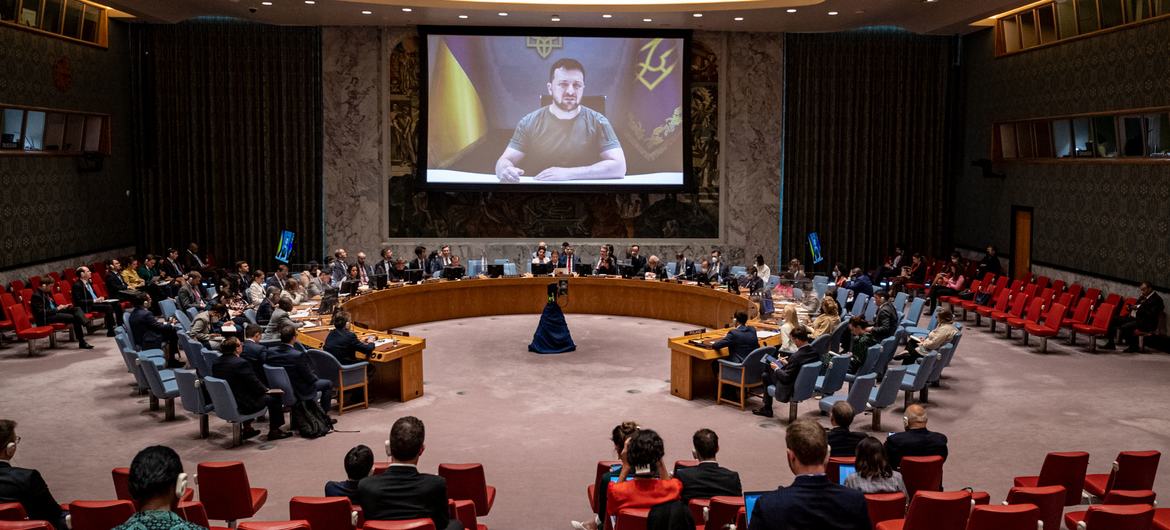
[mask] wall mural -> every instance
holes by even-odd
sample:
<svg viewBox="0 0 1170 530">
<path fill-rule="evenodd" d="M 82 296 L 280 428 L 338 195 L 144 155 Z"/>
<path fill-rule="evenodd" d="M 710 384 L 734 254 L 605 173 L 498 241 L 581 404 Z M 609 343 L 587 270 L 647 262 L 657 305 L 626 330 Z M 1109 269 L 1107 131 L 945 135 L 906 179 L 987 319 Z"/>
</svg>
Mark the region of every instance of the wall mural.
<svg viewBox="0 0 1170 530">
<path fill-rule="evenodd" d="M 420 36 L 412 35 L 401 40 L 390 53 L 389 75 L 390 171 L 388 230 L 390 238 L 537 238 L 560 239 L 589 237 L 608 238 L 715 238 L 719 237 L 718 108 L 718 62 L 716 54 L 697 39 L 691 41 L 692 149 L 696 188 L 693 193 L 664 194 L 646 193 L 460 193 L 423 191 L 417 188 L 415 180 L 419 107 Z"/>
</svg>

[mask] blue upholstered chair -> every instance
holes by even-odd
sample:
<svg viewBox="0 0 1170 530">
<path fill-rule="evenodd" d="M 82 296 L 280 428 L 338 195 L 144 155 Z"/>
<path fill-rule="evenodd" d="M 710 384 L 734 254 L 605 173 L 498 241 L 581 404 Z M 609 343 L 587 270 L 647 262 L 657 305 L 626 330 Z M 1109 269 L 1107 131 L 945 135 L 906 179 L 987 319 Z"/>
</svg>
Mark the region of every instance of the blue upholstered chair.
<svg viewBox="0 0 1170 530">
<path fill-rule="evenodd" d="M 731 275 L 734 277 L 739 277 L 747 274 L 747 270 L 745 266 L 732 266 L 730 269 Z"/>
<path fill-rule="evenodd" d="M 818 299 L 820 299 L 824 297 L 828 287 L 828 283 L 814 283 L 813 286 L 814 291 Z"/>
<path fill-rule="evenodd" d="M 266 412 L 266 408 L 254 413 L 245 415 L 238 412 L 238 406 L 228 383 L 223 379 L 207 376 L 202 379 L 212 402 L 216 416 L 230 423 L 232 427 L 232 447 L 238 446 L 240 442 L 242 422 L 254 419 L 263 416 Z"/>
<path fill-rule="evenodd" d="M 163 400 L 165 404 L 165 421 L 174 421 L 174 399 L 179 396 L 178 386 L 174 379 L 174 373 L 170 370 L 160 370 L 150 357 L 139 354 L 137 365 L 142 371 L 148 386 L 151 410 L 158 410 L 158 400 Z"/>
<path fill-rule="evenodd" d="M 854 379 L 847 396 L 841 396 L 837 395 L 824 397 L 820 401 L 819 406 L 822 414 L 827 414 L 835 403 L 839 401 L 847 401 L 855 411 L 861 411 L 865 409 L 870 394 L 876 383 L 876 374 L 870 373 L 865 375 L 859 376 Z"/>
<path fill-rule="evenodd" d="M 719 378 L 717 386 L 717 405 L 725 401 L 739 405 L 740 409 L 744 410 L 746 406 L 746 401 L 751 389 L 762 385 L 761 375 L 765 367 L 762 361 L 766 355 L 776 356 L 776 348 L 768 346 L 755 349 L 747 355 L 742 363 L 735 363 L 726 359 L 718 360 Z M 723 398 L 723 390 L 724 385 L 732 386 L 738 388 L 739 402 Z"/>
<path fill-rule="evenodd" d="M 909 328 L 917 327 L 923 310 L 927 300 L 916 296 L 910 303 L 909 309 L 906 312 L 900 324 L 909 331 Z"/>
<path fill-rule="evenodd" d="M 836 300 L 838 304 L 840 310 L 840 314 L 844 317 L 846 314 L 846 305 L 848 300 L 848 296 L 850 291 L 842 288 L 837 290 Z"/>
<path fill-rule="evenodd" d="M 170 298 L 159 300 L 159 308 L 165 318 L 171 318 L 177 313 L 177 306 L 175 300 Z"/>
<path fill-rule="evenodd" d="M 370 363 L 363 361 L 344 365 L 330 353 L 317 349 L 309 349 L 305 352 L 318 375 L 331 381 L 338 394 L 338 406 L 339 414 L 343 414 L 346 409 L 345 392 L 361 388 L 364 400 L 347 408 L 354 408 L 359 407 L 368 408 L 368 387 L 367 368 Z"/>
<path fill-rule="evenodd" d="M 880 432 L 882 428 L 881 423 L 881 413 L 883 409 L 892 406 L 895 402 L 907 371 L 905 366 L 898 366 L 888 370 L 879 387 L 871 391 L 867 404 L 873 409 L 871 429 L 875 432 Z"/>
<path fill-rule="evenodd" d="M 252 308 L 249 308 L 244 310 L 243 314 L 248 321 L 252 324 L 257 324 L 256 317 L 256 310 Z"/>
<path fill-rule="evenodd" d="M 677 262 L 671 261 L 666 264 L 666 268 L 669 276 L 674 277 L 677 272 Z"/>
<path fill-rule="evenodd" d="M 874 367 L 876 373 L 878 374 L 879 378 L 883 377 L 893 356 L 895 355 L 901 335 L 897 334 L 886 338 L 879 342 L 879 346 L 881 346 L 881 353 L 879 358 Z"/>
<path fill-rule="evenodd" d="M 825 358 L 828 354 L 830 350 L 829 348 L 831 340 L 831 334 L 826 334 L 818 337 L 811 342 L 811 345 L 821 359 Z"/>
<path fill-rule="evenodd" d="M 901 389 L 905 394 L 904 407 L 908 407 L 911 403 L 912 393 L 922 391 L 927 385 L 929 378 L 933 371 L 936 363 L 940 358 L 939 352 L 930 352 L 921 359 L 920 358 L 919 367 L 912 376 L 908 373 L 906 377 L 902 380 Z"/>
<path fill-rule="evenodd" d="M 184 312 L 180 311 L 176 311 L 174 315 L 183 331 L 189 332 L 192 325 L 191 318 Z"/>
<path fill-rule="evenodd" d="M 849 366 L 850 366 L 851 355 L 847 354 L 841 354 L 837 355 L 833 355 L 829 362 L 829 366 L 825 374 L 817 377 L 815 388 L 817 392 L 823 396 L 831 395 L 838 391 L 844 384 Z"/>
<path fill-rule="evenodd" d="M 870 296 L 864 293 L 856 293 L 854 297 L 853 304 L 850 314 L 858 317 L 863 316 L 866 304 L 869 302 Z"/>
<path fill-rule="evenodd" d="M 209 414 L 214 410 L 214 406 L 207 399 L 202 388 L 203 384 L 194 370 L 182 369 L 175 369 L 174 373 L 182 406 L 187 411 L 198 416 L 199 422 L 200 438 L 207 438 L 209 434 Z"/>
<path fill-rule="evenodd" d="M 767 285 L 768 290 L 772 290 L 776 288 L 779 284 L 782 279 L 778 276 L 774 275 L 770 275 Z"/>
<path fill-rule="evenodd" d="M 903 291 L 896 294 L 893 302 L 900 322 L 903 317 L 906 304 L 909 298 L 909 294 Z"/>
<path fill-rule="evenodd" d="M 189 319 L 193 321 L 196 317 L 198 313 L 197 309 L 193 307 L 188 307 L 185 312 Z"/>
<path fill-rule="evenodd" d="M 211 375 L 210 366 L 206 365 L 201 352 L 203 348 L 202 344 L 193 340 L 183 331 L 177 333 L 177 341 L 180 349 L 183 353 L 187 360 L 188 364 L 196 369 L 200 377 L 204 377 Z"/>
<path fill-rule="evenodd" d="M 935 363 L 932 371 L 927 378 L 927 384 L 919 393 L 919 402 L 928 402 L 928 393 L 931 386 L 940 386 L 941 375 L 943 370 L 948 366 L 955 353 L 956 347 L 954 341 L 944 345 L 936 351 L 940 357 Z M 907 367 L 908 369 L 908 374 L 916 376 L 921 368 L 922 359 L 919 359 L 918 363 Z"/>
<path fill-rule="evenodd" d="M 798 302 L 803 302 L 805 298 L 805 294 L 803 290 L 799 288 L 792 288 L 793 295 L 793 299 Z"/>
<path fill-rule="evenodd" d="M 515 276 L 519 274 L 517 264 L 509 262 L 504 264 L 504 276 Z"/>
<path fill-rule="evenodd" d="M 207 296 L 208 300 L 215 301 L 218 296 L 218 292 L 215 286 L 208 286 L 206 290 L 207 292 Z"/>
<path fill-rule="evenodd" d="M 134 376 L 136 384 L 136 394 L 142 394 L 148 391 L 149 385 L 142 370 L 138 365 L 138 353 L 131 350 L 122 350 L 121 352 L 124 362 L 129 370 Z"/>
<path fill-rule="evenodd" d="M 829 347 L 829 351 L 843 353 L 841 350 L 841 344 L 844 336 L 848 331 L 849 319 L 843 319 L 834 329 L 830 335 Z"/>
<path fill-rule="evenodd" d="M 812 398 L 815 390 L 816 381 L 822 365 L 820 361 L 802 365 L 794 383 L 792 397 L 788 400 L 789 406 L 789 416 L 788 421 L 792 422 L 796 420 L 799 402 Z M 769 385 L 766 390 L 771 396 L 776 397 L 777 386 L 773 385 Z"/>
<path fill-rule="evenodd" d="M 220 358 L 221 354 L 220 352 L 204 348 L 201 348 L 200 355 L 209 376 L 212 372 L 212 368 L 216 361 Z"/>
<path fill-rule="evenodd" d="M 858 378 L 871 374 L 876 375 L 875 367 L 881 356 L 882 352 L 882 348 L 881 344 L 875 344 L 867 347 L 866 357 L 862 364 L 854 374 L 846 374 L 845 379 L 851 384 L 850 388 L 852 392 L 852 386 Z"/>
<path fill-rule="evenodd" d="M 870 298 L 864 309 L 863 317 L 867 321 L 873 323 L 877 313 L 878 307 L 875 299 Z"/>
<path fill-rule="evenodd" d="M 829 277 L 824 275 L 814 275 L 812 280 L 814 285 L 820 284 L 827 285 L 829 281 Z"/>
</svg>

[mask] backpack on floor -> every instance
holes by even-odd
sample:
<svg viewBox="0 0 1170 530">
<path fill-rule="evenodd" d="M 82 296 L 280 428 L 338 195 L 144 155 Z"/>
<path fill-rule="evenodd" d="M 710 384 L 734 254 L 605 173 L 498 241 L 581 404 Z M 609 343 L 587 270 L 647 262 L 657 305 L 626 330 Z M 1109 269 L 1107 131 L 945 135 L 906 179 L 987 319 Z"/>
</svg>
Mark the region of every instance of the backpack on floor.
<svg viewBox="0 0 1170 530">
<path fill-rule="evenodd" d="M 291 423 L 295 425 L 299 435 L 305 438 L 317 438 L 327 435 L 332 429 L 332 425 L 328 417 L 315 400 L 299 400 L 292 406 L 291 415 Z"/>
</svg>

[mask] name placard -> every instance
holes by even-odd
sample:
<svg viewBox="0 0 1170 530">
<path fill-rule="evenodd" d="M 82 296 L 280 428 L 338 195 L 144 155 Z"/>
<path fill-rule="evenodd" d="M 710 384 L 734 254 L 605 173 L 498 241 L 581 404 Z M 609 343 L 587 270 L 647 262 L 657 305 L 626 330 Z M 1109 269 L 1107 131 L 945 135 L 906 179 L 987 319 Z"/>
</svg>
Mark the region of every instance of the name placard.
<svg viewBox="0 0 1170 530">
<path fill-rule="evenodd" d="M 684 332 L 684 336 L 689 336 L 701 334 L 705 333 L 707 331 L 706 328 L 700 328 L 698 329 L 690 330 Z"/>
</svg>

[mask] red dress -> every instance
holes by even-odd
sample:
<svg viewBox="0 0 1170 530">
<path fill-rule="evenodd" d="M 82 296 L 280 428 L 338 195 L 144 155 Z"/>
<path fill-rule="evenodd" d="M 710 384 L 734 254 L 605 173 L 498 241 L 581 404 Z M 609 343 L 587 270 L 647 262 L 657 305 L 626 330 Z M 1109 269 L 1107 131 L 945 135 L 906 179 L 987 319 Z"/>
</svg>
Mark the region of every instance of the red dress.
<svg viewBox="0 0 1170 530">
<path fill-rule="evenodd" d="M 682 482 L 674 478 L 665 480 L 648 478 L 640 478 L 618 483 L 610 483 L 608 487 L 607 509 L 607 516 L 616 516 L 623 508 L 649 508 L 665 502 L 681 498 Z"/>
</svg>

